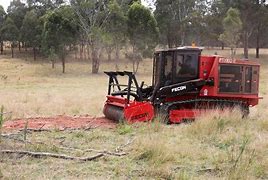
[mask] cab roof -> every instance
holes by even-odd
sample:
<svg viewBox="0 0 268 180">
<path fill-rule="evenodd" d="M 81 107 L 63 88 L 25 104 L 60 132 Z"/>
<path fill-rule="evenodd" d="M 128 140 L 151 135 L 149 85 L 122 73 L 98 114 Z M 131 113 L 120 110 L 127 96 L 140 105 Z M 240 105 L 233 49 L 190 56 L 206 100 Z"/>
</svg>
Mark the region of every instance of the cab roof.
<svg viewBox="0 0 268 180">
<path fill-rule="evenodd" d="M 188 46 L 185 46 L 181 47 L 172 48 L 164 49 L 159 49 L 155 51 L 156 53 L 163 52 L 179 51 L 196 51 L 200 52 L 205 48 L 203 47 L 198 47 Z"/>
</svg>

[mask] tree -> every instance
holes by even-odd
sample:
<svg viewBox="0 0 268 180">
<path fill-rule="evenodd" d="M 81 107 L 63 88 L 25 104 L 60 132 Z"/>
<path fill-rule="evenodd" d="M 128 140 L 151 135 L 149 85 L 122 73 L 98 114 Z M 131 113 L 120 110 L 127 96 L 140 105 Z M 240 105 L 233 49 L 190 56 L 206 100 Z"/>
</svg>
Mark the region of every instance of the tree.
<svg viewBox="0 0 268 180">
<path fill-rule="evenodd" d="M 148 57 L 152 56 L 153 52 L 152 52 L 158 42 L 159 32 L 159 30 L 157 26 L 157 23 L 153 15 L 148 8 L 145 7 L 139 3 L 136 2 L 131 5 L 129 10 L 128 13 L 128 36 L 133 49 L 133 54 L 137 54 L 141 53 L 144 57 Z M 136 64 L 137 67 L 135 69 L 134 66 L 135 61 L 133 61 L 133 70 L 135 74 L 137 70 L 139 65 L 140 60 L 138 58 Z"/>
<path fill-rule="evenodd" d="M 206 26 L 206 33 L 204 39 L 205 42 L 204 43 L 209 46 L 221 46 L 223 50 L 224 48 L 224 43 L 221 41 L 219 41 L 219 36 L 224 32 L 222 23 L 225 15 L 229 8 L 230 7 L 227 8 L 224 3 L 220 0 L 212 0 L 208 6 L 209 6 L 208 11 L 205 16 L 204 19 Z"/>
<path fill-rule="evenodd" d="M 4 22 L 6 13 L 5 12 L 4 8 L 0 5 L 0 27 L 2 27 Z M 3 53 L 3 38 L 1 32 L 0 33 L 0 49 L 2 55 Z"/>
<path fill-rule="evenodd" d="M 120 51 L 125 43 L 126 42 L 127 26 L 127 18 L 124 14 L 124 13 L 122 9 L 117 2 L 117 1 L 114 0 L 110 2 L 109 7 L 109 14 L 107 22 L 105 26 L 105 35 L 104 42 L 109 52 L 108 53 L 109 58 L 111 59 L 110 54 L 115 48 L 115 65 L 117 70 L 118 68 L 118 63 Z"/>
<path fill-rule="evenodd" d="M 131 6 L 128 12 L 128 36 L 133 49 L 133 52 L 140 52 L 144 55 L 149 55 L 151 54 L 147 52 L 151 52 L 153 48 L 157 45 L 158 41 L 159 34 L 159 30 L 157 26 L 157 23 L 153 15 L 148 8 L 145 7 L 139 3 L 134 2 Z"/>
<path fill-rule="evenodd" d="M 8 41 L 12 42 L 11 43 L 11 45 L 12 59 L 14 56 L 14 47 L 15 43 L 18 39 L 19 33 L 19 31 L 14 22 L 10 17 L 7 17 L 3 24 L 3 25 L 0 31 L 2 32 L 0 34 L 2 34 L 3 40 Z"/>
<path fill-rule="evenodd" d="M 260 47 L 266 42 L 264 41 L 268 39 L 262 38 L 267 34 L 268 26 L 268 5 L 267 5 L 265 0 L 261 1 L 257 1 L 256 4 L 256 17 L 254 23 L 255 21 L 254 27 L 256 27 L 253 32 L 254 38 L 256 41 L 256 58 L 259 58 L 260 48 Z"/>
<path fill-rule="evenodd" d="M 97 74 L 99 70 L 100 64 L 100 55 L 102 51 L 105 24 L 107 21 L 109 14 L 108 1 L 106 0 L 70 0 L 71 4 L 78 17 L 80 23 L 80 27 L 81 29 L 84 33 L 86 37 L 86 40 L 88 44 L 91 48 L 92 70 L 92 74 Z"/>
<path fill-rule="evenodd" d="M 27 11 L 27 9 L 24 3 L 21 2 L 21 0 L 14 0 L 10 2 L 10 5 L 7 10 L 8 15 L 14 22 L 14 23 L 18 29 L 19 30 L 21 29 L 24 17 Z M 20 33 L 17 40 L 19 41 L 19 51 L 21 48 L 20 43 L 21 39 L 20 38 Z"/>
<path fill-rule="evenodd" d="M 191 15 L 194 11 L 195 13 L 195 8 L 196 0 L 156 0 L 156 9 L 154 13 L 158 23 L 160 31 L 161 37 L 160 35 L 160 40 L 161 44 L 168 45 L 170 48 L 175 46 L 184 45 L 186 44 L 186 40 L 187 34 L 189 27 L 192 15 Z"/>
<path fill-rule="evenodd" d="M 75 43 L 77 34 L 78 32 L 78 27 L 77 23 L 73 9 L 69 6 L 63 6 L 53 11 L 46 14 L 45 19 L 44 27 L 42 35 L 43 40 L 42 45 L 43 43 L 43 49 L 47 52 L 51 52 L 55 53 L 58 57 L 60 57 L 62 64 L 62 72 L 65 73 L 65 61 L 67 52 L 66 48 L 72 44 Z"/>
<path fill-rule="evenodd" d="M 24 18 L 21 30 L 22 38 L 22 39 L 25 43 L 33 48 L 34 61 L 35 59 L 36 61 L 36 51 L 37 47 L 41 44 L 41 37 L 42 29 L 41 24 L 35 11 L 36 10 L 32 10 L 27 12 Z"/>
<path fill-rule="evenodd" d="M 236 48 L 239 40 L 240 38 L 240 32 L 242 28 L 242 23 L 240 18 L 240 14 L 238 9 L 230 8 L 227 13 L 227 15 L 224 19 L 223 21 L 224 33 L 220 35 L 219 39 L 227 44 L 231 49 L 231 56 L 234 57 Z"/>
</svg>

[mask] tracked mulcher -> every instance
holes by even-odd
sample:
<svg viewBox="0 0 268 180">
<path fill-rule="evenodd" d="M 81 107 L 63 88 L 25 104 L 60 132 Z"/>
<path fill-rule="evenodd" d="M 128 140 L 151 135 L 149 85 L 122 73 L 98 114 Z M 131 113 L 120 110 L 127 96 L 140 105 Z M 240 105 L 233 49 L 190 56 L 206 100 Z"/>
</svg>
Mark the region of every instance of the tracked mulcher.
<svg viewBox="0 0 268 180">
<path fill-rule="evenodd" d="M 158 114 L 165 115 L 170 123 L 179 123 L 185 120 L 194 119 L 201 111 L 209 109 L 239 106 L 246 116 L 249 112 L 249 107 L 257 105 L 259 98 L 258 94 L 260 65 L 254 61 L 232 59 L 214 55 L 212 56 L 205 56 L 201 55 L 202 49 L 193 47 L 181 47 L 179 48 L 157 51 L 155 52 L 153 62 L 153 68 L 152 85 L 144 87 L 144 82 L 138 83 L 135 76 L 132 72 L 104 72 L 109 76 L 108 91 L 107 99 L 105 103 L 103 111 L 105 116 L 109 119 L 118 121 L 125 120 L 131 123 L 135 122 L 150 121 Z M 122 77 L 126 77 L 127 81 L 125 84 L 120 84 L 118 80 Z"/>
</svg>

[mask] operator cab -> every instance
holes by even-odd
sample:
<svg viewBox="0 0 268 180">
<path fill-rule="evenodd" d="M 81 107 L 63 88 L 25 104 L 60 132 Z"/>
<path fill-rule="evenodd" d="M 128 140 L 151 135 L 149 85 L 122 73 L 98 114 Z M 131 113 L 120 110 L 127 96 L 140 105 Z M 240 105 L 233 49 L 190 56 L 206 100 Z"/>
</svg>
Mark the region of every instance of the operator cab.
<svg viewBox="0 0 268 180">
<path fill-rule="evenodd" d="M 191 80 L 197 79 L 199 74 L 199 58 L 201 54 L 202 50 L 201 48 L 189 47 L 180 47 L 178 48 L 158 51 L 154 54 L 153 71 L 153 86 L 157 85 L 161 87 L 179 83 Z"/>
</svg>

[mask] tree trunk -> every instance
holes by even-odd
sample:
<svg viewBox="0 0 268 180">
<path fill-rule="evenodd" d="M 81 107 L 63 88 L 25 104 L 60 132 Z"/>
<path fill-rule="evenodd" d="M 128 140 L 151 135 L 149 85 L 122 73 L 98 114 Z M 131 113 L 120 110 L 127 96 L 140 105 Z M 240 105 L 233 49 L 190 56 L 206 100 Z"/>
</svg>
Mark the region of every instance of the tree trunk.
<svg viewBox="0 0 268 180">
<path fill-rule="evenodd" d="M 61 58 L 62 60 L 62 73 L 65 73 L 65 55 L 63 53 Z"/>
<path fill-rule="evenodd" d="M 36 47 L 33 47 L 33 51 L 34 61 L 36 61 Z"/>
<path fill-rule="evenodd" d="M 256 58 L 259 58 L 259 46 L 257 46 L 256 49 Z"/>
<path fill-rule="evenodd" d="M 21 44 L 19 40 L 19 52 L 21 52 Z"/>
<path fill-rule="evenodd" d="M 24 43 L 24 49 L 27 53 L 27 45 L 28 44 Z"/>
<path fill-rule="evenodd" d="M 55 67 L 55 59 L 53 57 L 52 62 L 52 69 L 56 68 Z"/>
<path fill-rule="evenodd" d="M 111 62 L 112 58 L 111 59 L 112 48 L 110 48 L 108 47 L 106 51 L 107 51 L 107 56 L 108 62 Z"/>
<path fill-rule="evenodd" d="M 221 49 L 224 50 L 224 43 L 222 41 L 221 45 Z"/>
<path fill-rule="evenodd" d="M 77 46 L 75 46 L 75 52 L 74 50 L 75 55 L 75 59 L 77 59 Z"/>
<path fill-rule="evenodd" d="M 93 74 L 97 74 L 99 70 L 99 58 L 97 53 L 97 49 L 95 49 L 95 48 L 92 44 L 92 53 L 91 51 L 92 57 L 92 72 Z"/>
<path fill-rule="evenodd" d="M 3 53 L 3 41 L 1 41 L 0 44 L 1 48 L 0 46 L 1 56 Z"/>
<path fill-rule="evenodd" d="M 88 60 L 90 60 L 90 47 L 91 46 L 87 45 L 87 50 Z"/>
<path fill-rule="evenodd" d="M 135 75 L 135 61 L 133 59 L 132 62 L 133 72 Z"/>
<path fill-rule="evenodd" d="M 120 49 L 117 45 L 116 47 L 115 56 L 115 68 L 117 72 L 119 70 L 118 63 L 120 59 Z"/>
<path fill-rule="evenodd" d="M 135 75 L 138 71 L 139 67 L 139 61 L 137 61 L 136 64 L 136 68 L 134 73 Z"/>
<path fill-rule="evenodd" d="M 14 58 L 14 42 L 12 42 L 11 47 L 12 58 Z"/>
<path fill-rule="evenodd" d="M 65 57 L 66 57 L 65 53 L 66 55 L 65 48 L 63 45 L 62 50 L 61 55 L 60 55 L 62 63 L 62 73 L 65 73 Z"/>
<path fill-rule="evenodd" d="M 248 33 L 245 29 L 244 34 L 244 58 L 247 59 L 248 59 Z"/>
<path fill-rule="evenodd" d="M 84 45 L 83 41 L 80 46 L 80 60 L 84 59 L 83 58 Z"/>
<path fill-rule="evenodd" d="M 257 30 L 256 41 L 256 58 L 259 58 L 259 54 L 260 44 L 260 35 L 259 26 Z"/>
<path fill-rule="evenodd" d="M 167 44 L 168 42 L 168 47 L 171 48 L 173 47 L 173 40 L 171 39 L 173 39 L 171 35 L 168 33 L 167 36 L 167 42 L 168 40 Z"/>
</svg>

